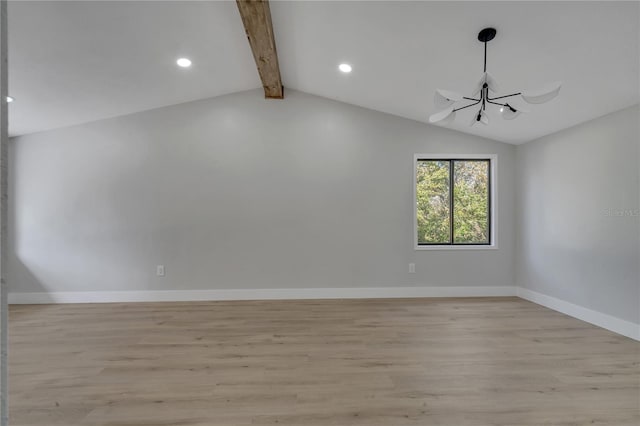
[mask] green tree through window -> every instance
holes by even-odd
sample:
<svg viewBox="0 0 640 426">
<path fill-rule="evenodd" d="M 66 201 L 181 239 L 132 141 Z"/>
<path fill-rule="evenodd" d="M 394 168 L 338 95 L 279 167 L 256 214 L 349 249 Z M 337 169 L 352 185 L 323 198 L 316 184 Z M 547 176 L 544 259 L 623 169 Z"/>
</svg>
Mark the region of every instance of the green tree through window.
<svg viewBox="0 0 640 426">
<path fill-rule="evenodd" d="M 485 244 L 491 244 L 490 211 L 490 159 L 419 159 L 416 166 L 416 212 L 418 239 L 418 245 Z"/>
</svg>

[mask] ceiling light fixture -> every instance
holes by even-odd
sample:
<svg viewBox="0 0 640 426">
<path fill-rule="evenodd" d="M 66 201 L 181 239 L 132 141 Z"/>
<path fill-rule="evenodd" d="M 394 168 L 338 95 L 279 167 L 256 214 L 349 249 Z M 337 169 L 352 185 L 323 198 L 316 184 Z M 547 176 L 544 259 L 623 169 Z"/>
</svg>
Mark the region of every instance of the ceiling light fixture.
<svg viewBox="0 0 640 426">
<path fill-rule="evenodd" d="M 192 65 L 192 61 L 187 58 L 179 58 L 176 62 L 178 66 L 179 66 L 183 68 L 187 68 L 191 66 Z"/>
<path fill-rule="evenodd" d="M 352 69 L 351 65 L 344 63 L 343 63 L 338 66 L 339 70 L 344 73 L 349 73 L 353 70 Z"/>
<path fill-rule="evenodd" d="M 434 104 L 439 111 L 429 117 L 430 123 L 438 123 L 447 124 L 453 121 L 457 111 L 480 105 L 479 111 L 475 113 L 470 125 L 478 123 L 489 124 L 489 118 L 486 112 L 487 104 L 500 106 L 499 110 L 502 117 L 507 120 L 513 119 L 525 111 L 508 103 L 496 102 L 498 100 L 519 96 L 528 103 L 533 104 L 548 102 L 558 95 L 561 87 L 561 82 L 552 83 L 535 90 L 525 90 L 521 92 L 500 96 L 495 96 L 499 89 L 495 80 L 487 71 L 487 43 L 495 37 L 497 31 L 493 28 L 484 28 L 478 35 L 478 40 L 484 43 L 484 72 L 471 97 L 466 97 L 456 92 L 437 89 L 434 98 Z M 453 105 L 460 101 L 467 101 L 472 103 L 457 108 Z M 490 91 L 495 97 L 489 97 Z"/>
<path fill-rule="evenodd" d="M 14 101 L 16 99 L 12 98 L 14 97 L 8 96 L 6 98 L 7 103 L 10 103 Z"/>
</svg>

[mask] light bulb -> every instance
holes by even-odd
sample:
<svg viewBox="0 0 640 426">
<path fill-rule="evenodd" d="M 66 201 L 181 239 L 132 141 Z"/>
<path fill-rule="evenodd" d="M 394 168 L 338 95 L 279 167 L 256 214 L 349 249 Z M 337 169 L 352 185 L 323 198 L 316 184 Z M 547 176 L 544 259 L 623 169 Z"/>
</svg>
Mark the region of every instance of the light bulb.
<svg viewBox="0 0 640 426">
<path fill-rule="evenodd" d="M 339 65 L 339 70 L 344 73 L 349 73 L 353 70 L 352 69 L 351 65 L 344 63 L 343 63 Z"/>
<path fill-rule="evenodd" d="M 176 62 L 178 66 L 179 66 L 183 68 L 187 68 L 191 66 L 192 62 L 187 58 L 179 58 Z"/>
</svg>

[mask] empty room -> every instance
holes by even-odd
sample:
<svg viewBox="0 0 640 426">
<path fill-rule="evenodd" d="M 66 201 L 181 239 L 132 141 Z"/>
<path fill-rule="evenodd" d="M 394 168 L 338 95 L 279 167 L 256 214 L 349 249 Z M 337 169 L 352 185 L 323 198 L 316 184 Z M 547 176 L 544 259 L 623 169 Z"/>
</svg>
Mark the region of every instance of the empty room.
<svg viewBox="0 0 640 426">
<path fill-rule="evenodd" d="M 640 1 L 159 1 L 0 1 L 0 426 L 525 426 L 640 425 Z"/>
</svg>

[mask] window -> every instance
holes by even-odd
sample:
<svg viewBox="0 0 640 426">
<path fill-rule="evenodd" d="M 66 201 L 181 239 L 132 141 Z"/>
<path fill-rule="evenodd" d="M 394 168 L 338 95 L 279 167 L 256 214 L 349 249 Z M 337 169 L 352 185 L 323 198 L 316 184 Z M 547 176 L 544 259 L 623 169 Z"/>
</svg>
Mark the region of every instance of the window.
<svg viewBox="0 0 640 426">
<path fill-rule="evenodd" d="M 415 202 L 415 249 L 460 248 L 493 248 L 495 239 L 493 217 L 494 210 L 493 177 L 496 160 L 495 156 L 479 155 L 451 156 L 427 155 L 415 156 L 414 190 Z"/>
</svg>

